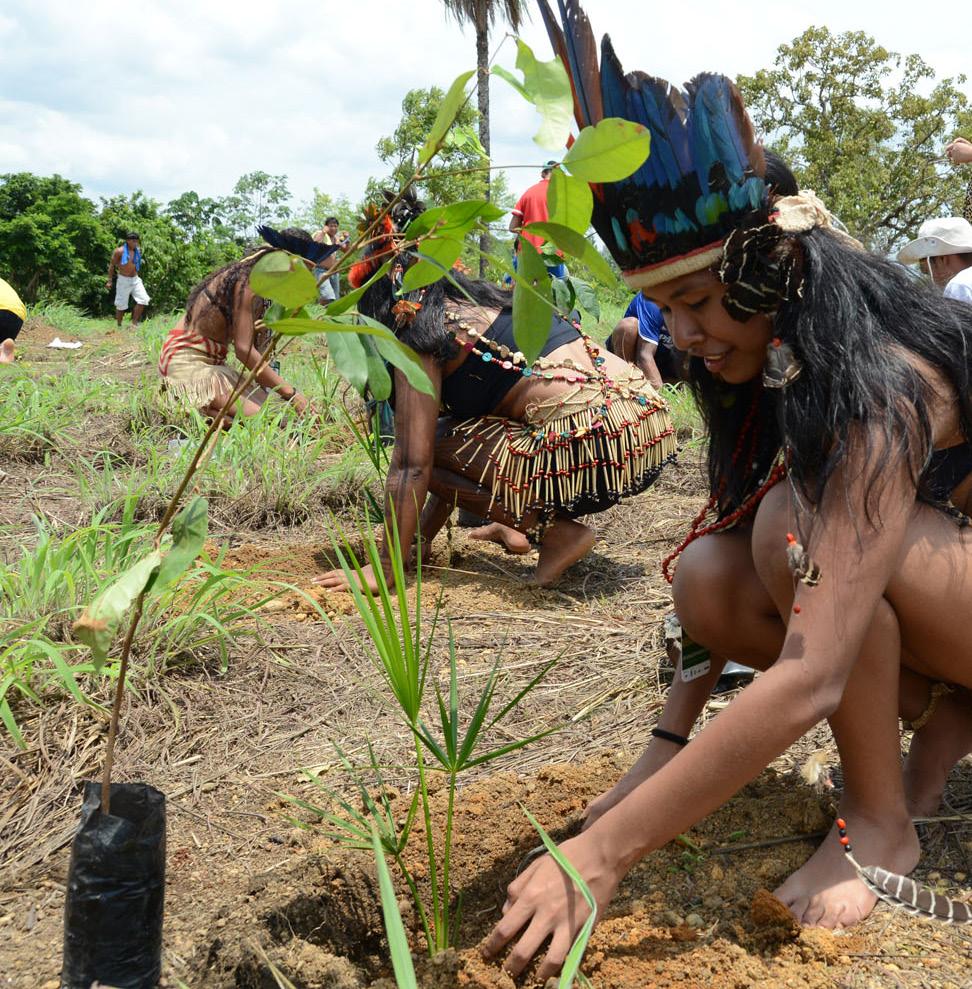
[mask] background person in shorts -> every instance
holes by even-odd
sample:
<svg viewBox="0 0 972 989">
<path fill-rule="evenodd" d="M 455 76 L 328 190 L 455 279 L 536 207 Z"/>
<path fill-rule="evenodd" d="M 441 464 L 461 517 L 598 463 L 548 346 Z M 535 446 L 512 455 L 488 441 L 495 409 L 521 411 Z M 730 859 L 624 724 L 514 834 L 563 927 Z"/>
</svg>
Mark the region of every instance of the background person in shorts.
<svg viewBox="0 0 972 989">
<path fill-rule="evenodd" d="M 639 292 L 633 296 L 625 312 L 605 344 L 607 350 L 639 368 L 651 384 L 657 389 L 664 383 L 672 383 L 681 379 L 680 369 L 683 361 L 683 355 L 676 351 L 659 308 Z"/>
<path fill-rule="evenodd" d="M 113 272 L 117 274 L 115 297 L 116 323 L 120 327 L 131 300 L 135 302 L 132 312 L 132 326 L 137 327 L 141 322 L 145 307 L 150 300 L 140 277 L 140 269 L 143 258 L 140 248 L 140 239 L 137 233 L 129 232 L 125 237 L 125 243 L 115 249 L 110 259 L 106 284 L 106 289 L 110 291 Z"/>
</svg>

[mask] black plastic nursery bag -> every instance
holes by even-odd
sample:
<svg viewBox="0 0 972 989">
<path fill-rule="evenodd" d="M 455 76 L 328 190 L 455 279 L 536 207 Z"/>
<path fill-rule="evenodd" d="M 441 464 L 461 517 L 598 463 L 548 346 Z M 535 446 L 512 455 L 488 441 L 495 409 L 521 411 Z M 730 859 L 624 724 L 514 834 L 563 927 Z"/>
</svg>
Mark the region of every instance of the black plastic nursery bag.
<svg viewBox="0 0 972 989">
<path fill-rule="evenodd" d="M 163 916 L 165 854 L 165 797 L 160 791 L 144 783 L 112 783 L 109 816 L 101 813 L 101 783 L 86 781 L 80 826 L 73 843 L 66 895 L 62 979 L 62 989 L 89 989 L 94 982 L 119 989 L 155 989 L 160 976 Z"/>
</svg>

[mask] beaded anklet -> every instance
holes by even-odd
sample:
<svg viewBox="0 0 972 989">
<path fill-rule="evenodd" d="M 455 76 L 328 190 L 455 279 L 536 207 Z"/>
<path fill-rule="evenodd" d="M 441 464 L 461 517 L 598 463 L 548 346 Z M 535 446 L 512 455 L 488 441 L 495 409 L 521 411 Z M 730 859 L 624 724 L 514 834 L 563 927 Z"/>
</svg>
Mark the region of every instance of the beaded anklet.
<svg viewBox="0 0 972 989">
<path fill-rule="evenodd" d="M 942 697 L 953 693 L 952 688 L 944 682 L 937 682 L 931 685 L 929 700 L 925 708 L 918 718 L 910 722 L 903 721 L 904 730 L 916 732 L 923 728 L 931 719 Z"/>
</svg>

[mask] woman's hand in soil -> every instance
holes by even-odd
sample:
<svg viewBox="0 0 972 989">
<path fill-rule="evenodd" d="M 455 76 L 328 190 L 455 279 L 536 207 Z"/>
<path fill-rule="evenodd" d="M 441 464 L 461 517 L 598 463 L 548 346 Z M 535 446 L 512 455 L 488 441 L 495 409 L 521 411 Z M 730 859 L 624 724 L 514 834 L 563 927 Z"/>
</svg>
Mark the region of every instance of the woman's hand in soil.
<svg viewBox="0 0 972 989">
<path fill-rule="evenodd" d="M 301 393 L 296 390 L 293 396 L 288 402 L 293 407 L 298 416 L 304 415 L 310 407 L 310 401 Z"/>
<path fill-rule="evenodd" d="M 345 591 L 350 591 L 350 585 L 343 569 L 336 569 L 325 573 L 313 579 L 312 583 L 329 589 Z M 369 589 L 376 594 L 380 588 L 371 564 L 362 567 L 363 586 Z"/>
<path fill-rule="evenodd" d="M 544 855 L 508 886 L 508 896 L 503 908 L 503 918 L 493 929 L 482 947 L 486 958 L 495 957 L 519 932 L 523 932 L 505 960 L 504 967 L 515 977 L 522 972 L 548 937 L 552 940 L 535 978 L 542 982 L 559 971 L 574 940 L 590 913 L 586 901 L 570 879 L 549 855 Z M 616 862 L 612 861 L 604 843 L 586 832 L 557 846 L 584 879 L 595 899 L 599 917 L 610 901 L 623 875 Z"/>
</svg>

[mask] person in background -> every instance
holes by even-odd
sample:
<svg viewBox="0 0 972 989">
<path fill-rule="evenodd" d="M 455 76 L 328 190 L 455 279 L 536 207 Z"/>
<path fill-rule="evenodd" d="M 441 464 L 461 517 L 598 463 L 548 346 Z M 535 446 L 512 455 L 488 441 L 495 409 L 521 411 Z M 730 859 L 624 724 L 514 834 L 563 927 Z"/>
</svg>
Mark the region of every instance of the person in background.
<svg viewBox="0 0 972 989">
<path fill-rule="evenodd" d="M 271 393 L 292 406 L 299 416 L 308 409 L 308 399 L 292 385 L 284 381 L 272 366 L 263 363 L 263 353 L 257 341 L 260 322 L 268 305 L 268 301 L 254 293 L 249 283 L 250 272 L 259 259 L 275 247 L 303 257 L 309 267 L 324 260 L 324 252 L 335 254 L 335 249 L 314 242 L 308 232 L 294 228 L 279 231 L 260 226 L 259 231 L 268 244 L 241 260 L 233 262 L 211 273 L 192 289 L 187 300 L 185 314 L 169 334 L 160 352 L 159 369 L 166 392 L 178 401 L 196 408 L 205 416 L 214 417 L 246 376 L 259 367 L 251 383 L 239 397 L 229 414 L 255 415 Z M 238 370 L 228 365 L 230 346 L 243 369 Z"/>
<path fill-rule="evenodd" d="M 120 328 L 125 313 L 128 309 L 131 300 L 135 301 L 132 311 L 132 326 L 137 328 L 141 321 L 145 308 L 150 300 L 140 276 L 140 270 L 143 259 L 139 235 L 133 231 L 125 234 L 125 243 L 114 250 L 109 263 L 106 290 L 110 291 L 113 274 L 117 273 L 115 297 L 116 324 Z"/>
<path fill-rule="evenodd" d="M 905 265 L 925 260 L 929 274 L 935 285 L 943 289 L 944 297 L 972 303 L 972 223 L 960 216 L 927 220 L 920 226 L 918 238 L 908 243 L 898 254 L 898 261 Z"/>
<path fill-rule="evenodd" d="M 541 179 L 522 194 L 512 210 L 508 229 L 517 235 L 516 252 L 520 250 L 520 237 L 525 238 L 540 252 L 545 242 L 543 238 L 535 234 L 523 231 L 523 227 L 534 222 L 546 222 L 549 218 L 547 199 L 547 192 L 552 171 L 558 167 L 558 163 L 552 160 L 545 163 L 541 172 Z M 561 262 L 555 265 L 548 265 L 548 271 L 552 277 L 564 278 L 567 273 L 565 264 Z M 517 265 L 517 259 L 515 254 L 514 259 L 514 270 Z"/>
<path fill-rule="evenodd" d="M 4 280 L 0 278 L 0 364 L 11 363 L 14 359 L 15 341 L 21 329 L 26 318 L 26 309 L 23 302 L 10 284 Z"/>
<path fill-rule="evenodd" d="M 682 359 L 675 350 L 659 307 L 638 292 L 632 298 L 625 312 L 605 344 L 607 350 L 639 368 L 651 384 L 657 389 L 664 383 L 680 381 L 679 367 Z"/>
<path fill-rule="evenodd" d="M 320 266 L 313 269 L 319 284 L 319 299 L 323 304 L 337 299 L 340 295 L 340 275 L 336 273 L 327 275 L 338 263 L 339 259 L 338 253 L 334 253 Z M 350 248 L 350 237 L 346 231 L 339 231 L 339 222 L 336 217 L 331 216 L 326 219 L 323 228 L 313 233 L 312 239 L 318 243 L 328 246 L 339 246 L 344 253 Z"/>
</svg>

